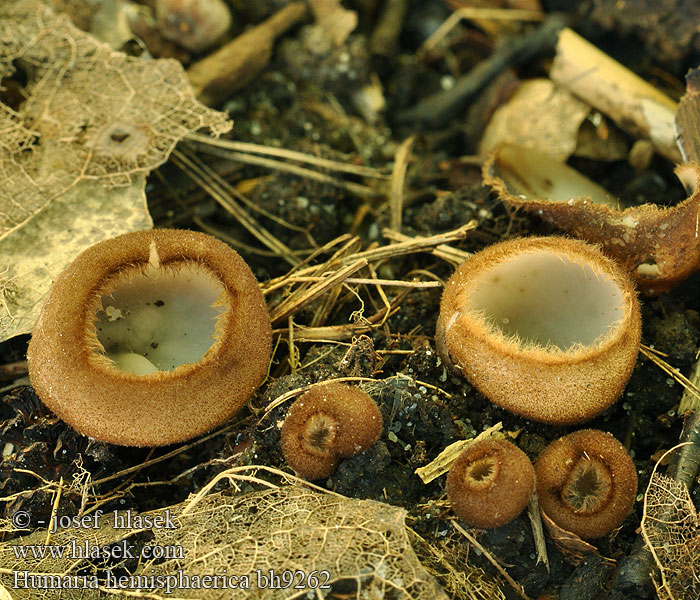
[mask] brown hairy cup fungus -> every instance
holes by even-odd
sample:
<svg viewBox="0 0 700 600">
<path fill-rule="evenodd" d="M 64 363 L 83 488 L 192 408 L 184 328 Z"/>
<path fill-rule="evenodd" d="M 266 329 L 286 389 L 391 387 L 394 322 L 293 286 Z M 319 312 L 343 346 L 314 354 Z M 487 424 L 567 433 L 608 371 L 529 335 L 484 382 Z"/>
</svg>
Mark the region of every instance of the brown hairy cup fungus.
<svg viewBox="0 0 700 600">
<path fill-rule="evenodd" d="M 532 464 L 524 452 L 511 443 L 504 440 L 485 439 L 469 445 L 449 470 L 446 484 L 448 497 L 455 513 L 463 520 L 473 526 L 483 528 L 492 528 L 501 526 L 515 519 L 527 505 L 535 487 L 535 474 Z"/>
<path fill-rule="evenodd" d="M 267 371 L 271 349 L 271 330 L 267 309 L 252 272 L 238 254 L 222 242 L 203 233 L 162 229 L 125 234 L 99 243 L 85 250 L 58 276 L 51 289 L 34 328 L 28 352 L 30 381 L 42 401 L 66 422 L 84 434 L 110 443 L 139 446 L 157 446 L 185 440 L 212 429 L 238 411 L 261 383 Z"/>
<path fill-rule="evenodd" d="M 376 442 L 382 432 L 382 421 L 381 412 L 372 398 L 358 388 L 338 383 L 330 383 L 312 388 L 297 399 L 292 405 L 282 427 L 281 444 L 285 458 L 292 468 L 307 479 L 314 480 L 330 476 L 336 469 L 340 459 L 359 454 Z"/>
<path fill-rule="evenodd" d="M 640 309 L 631 280 L 613 261 L 585 242 L 558 237 L 512 239 L 486 248 L 463 263 L 446 284 L 441 303 L 436 334 L 438 352 L 449 365 L 464 375 L 489 399 L 507 410 L 541 422 L 567 424 L 589 420 L 604 410 L 620 396 L 636 361 L 641 334 Z"/>
<path fill-rule="evenodd" d="M 643 294 L 654 295 L 666 292 L 700 268 L 700 247 L 697 236 L 697 215 L 700 208 L 700 167 L 696 164 L 679 165 L 675 171 L 681 181 L 691 192 L 688 198 L 675 206 L 663 207 L 653 204 L 645 204 L 624 209 L 601 188 L 566 165 L 546 156 L 521 147 L 504 145 L 490 155 L 483 168 L 484 181 L 505 202 L 512 207 L 532 213 L 574 236 L 601 245 L 606 254 L 613 257 L 632 274 Z"/>
<path fill-rule="evenodd" d="M 541 508 L 558 526 L 583 538 L 595 538 L 603 536 L 620 525 L 633 506 L 637 490 L 637 477 L 634 464 L 625 448 L 610 433 L 591 429 L 578 431 L 556 440 L 543 451 L 535 465 L 538 496 Z"/>
</svg>

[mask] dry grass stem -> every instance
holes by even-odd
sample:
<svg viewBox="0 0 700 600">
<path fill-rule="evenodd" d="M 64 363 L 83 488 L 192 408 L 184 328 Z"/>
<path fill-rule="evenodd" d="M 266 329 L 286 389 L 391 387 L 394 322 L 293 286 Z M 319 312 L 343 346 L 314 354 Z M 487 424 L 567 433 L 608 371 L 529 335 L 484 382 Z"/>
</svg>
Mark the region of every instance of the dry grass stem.
<svg viewBox="0 0 700 600">
<path fill-rule="evenodd" d="M 364 185 L 344 180 L 307 168 L 277 160 L 246 153 L 229 150 L 222 150 L 211 147 L 207 149 L 207 153 L 230 160 L 292 174 L 304 178 L 335 186 L 360 197 L 376 198 L 384 196 L 384 192 Z"/>
<path fill-rule="evenodd" d="M 513 579 L 487 549 L 478 542 L 475 537 L 459 525 L 459 523 L 455 520 L 451 520 L 453 527 L 458 531 L 474 546 L 480 550 L 487 559 L 492 564 L 518 595 L 524 600 L 532 600 L 525 593 L 522 586 Z"/>
<path fill-rule="evenodd" d="M 528 516 L 531 524 L 535 546 L 537 553 L 537 564 L 544 563 L 548 573 L 550 568 L 546 546 L 546 542 L 542 520 L 536 492 L 533 492 L 528 507 Z"/>
<path fill-rule="evenodd" d="M 468 252 L 454 248 L 445 244 L 439 244 L 431 251 L 433 255 L 451 264 L 458 265 L 468 259 L 472 254 Z M 381 233 L 388 239 L 399 242 L 404 242 L 413 239 L 419 239 L 407 236 L 396 231 L 386 229 Z M 476 222 L 472 221 L 467 226 L 471 225 Z M 473 228 L 477 226 L 475 224 Z"/>
<path fill-rule="evenodd" d="M 432 461 L 428 464 L 415 470 L 415 473 L 420 477 L 424 484 L 427 484 L 444 474 L 448 472 L 452 465 L 464 449 L 468 446 L 477 441 L 485 439 L 502 430 L 502 423 L 500 422 L 488 428 L 477 436 L 466 440 L 460 440 L 449 445 Z"/>
<path fill-rule="evenodd" d="M 223 148 L 225 150 L 272 156 L 305 163 L 321 168 L 348 173 L 360 176 L 379 179 L 388 179 L 390 176 L 375 168 L 327 159 L 301 152 L 286 149 L 231 140 L 213 138 L 209 136 L 194 133 L 187 136 L 188 140 L 201 144 L 200 148 L 205 152 L 209 152 L 209 147 Z"/>
<path fill-rule="evenodd" d="M 397 149 L 392 174 L 390 195 L 391 229 L 397 232 L 401 231 L 403 202 L 404 198 L 404 189 L 406 173 L 411 156 L 411 149 L 417 136 L 413 135 L 402 142 Z"/>
<path fill-rule="evenodd" d="M 270 318 L 273 324 L 285 319 L 299 310 L 317 298 L 326 291 L 339 284 L 352 275 L 367 265 L 367 261 L 363 259 L 358 259 L 350 265 L 343 266 L 330 276 L 309 287 L 300 294 L 296 294 L 283 301 L 279 304 L 270 310 Z"/>
<path fill-rule="evenodd" d="M 292 265 L 298 264 L 300 261 L 289 248 L 267 230 L 236 202 L 230 194 L 215 180 L 220 177 L 205 165 L 197 163 L 197 159 L 189 157 L 179 150 L 175 150 L 171 156 L 171 160 L 207 192 L 228 212 L 237 219 L 242 226 L 267 247 Z"/>
<path fill-rule="evenodd" d="M 443 287 L 441 283 L 436 281 L 428 282 L 378 279 L 358 278 L 347 278 L 344 283 L 351 284 L 357 284 L 396 287 L 423 288 L 436 288 Z M 291 277 L 284 283 L 289 284 L 301 282 L 316 282 L 325 279 L 320 276 L 300 276 L 298 277 Z"/>
<path fill-rule="evenodd" d="M 685 389 L 679 412 L 682 414 L 688 410 L 693 410 L 700 402 L 700 388 L 692 381 L 686 377 L 674 367 L 662 359 L 659 352 L 641 343 L 640 348 L 640 353 L 650 360 Z"/>
</svg>

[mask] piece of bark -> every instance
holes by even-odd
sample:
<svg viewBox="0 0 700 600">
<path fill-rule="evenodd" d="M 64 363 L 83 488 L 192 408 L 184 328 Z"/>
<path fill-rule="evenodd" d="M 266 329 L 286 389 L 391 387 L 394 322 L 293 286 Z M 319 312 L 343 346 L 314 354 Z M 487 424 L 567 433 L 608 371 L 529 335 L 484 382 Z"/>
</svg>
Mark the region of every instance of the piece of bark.
<svg viewBox="0 0 700 600">
<path fill-rule="evenodd" d="M 192 86 L 198 99 L 203 103 L 212 106 L 228 98 L 231 94 L 247 85 L 269 63 L 275 38 L 302 20 L 308 14 L 305 2 L 293 2 L 283 8 L 260 24 L 245 32 L 215 52 L 191 66 L 187 72 Z"/>
<path fill-rule="evenodd" d="M 649 139 L 659 153 L 676 163 L 681 162 L 681 155 L 676 144 L 674 121 L 677 104 L 660 91 L 588 42 L 567 27 L 561 32 L 557 46 L 557 53 L 550 71 L 550 78 L 611 118 L 624 130 L 636 137 Z"/>
</svg>

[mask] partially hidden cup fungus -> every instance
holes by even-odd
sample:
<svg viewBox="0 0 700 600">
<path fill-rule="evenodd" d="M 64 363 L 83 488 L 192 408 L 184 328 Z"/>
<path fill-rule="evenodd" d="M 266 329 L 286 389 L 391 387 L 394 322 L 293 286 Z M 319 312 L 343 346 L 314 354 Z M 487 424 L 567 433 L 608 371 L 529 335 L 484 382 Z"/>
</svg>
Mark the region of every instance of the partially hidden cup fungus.
<svg viewBox="0 0 700 600">
<path fill-rule="evenodd" d="M 298 398 L 292 405 L 282 427 L 281 444 L 284 456 L 291 467 L 308 480 L 314 480 L 330 476 L 336 469 L 340 460 L 361 453 L 378 440 L 382 430 L 381 412 L 372 398 L 358 388 L 331 382 L 311 389 Z"/>
<path fill-rule="evenodd" d="M 211 429 L 236 413 L 259 386 L 267 371 L 271 349 L 271 329 L 267 309 L 254 276 L 240 256 L 226 244 L 204 233 L 162 229 L 125 234 L 99 243 L 85 250 L 58 276 L 49 293 L 33 331 L 27 354 L 31 384 L 44 403 L 76 430 L 103 441 L 122 445 L 155 446 L 186 440 Z"/>
<path fill-rule="evenodd" d="M 700 268 L 700 246 L 697 242 L 697 215 L 700 208 L 700 166 L 696 164 L 678 165 L 676 175 L 691 193 L 687 199 L 671 207 L 663 207 L 653 204 L 645 204 L 624 209 L 601 188 L 566 165 L 539 153 L 516 146 L 503 145 L 490 155 L 483 167 L 484 182 L 509 206 L 532 213 L 576 237 L 601 245 L 606 254 L 614 258 L 632 274 L 643 293 L 653 295 L 666 292 Z"/>
<path fill-rule="evenodd" d="M 556 440 L 542 452 L 535 464 L 538 497 L 541 509 L 560 527 L 585 539 L 597 538 L 605 535 L 622 524 L 634 503 L 637 490 L 637 477 L 634 464 L 625 448 L 609 433 L 591 429 L 578 431 Z"/>
<path fill-rule="evenodd" d="M 446 484 L 448 497 L 455 513 L 463 520 L 473 526 L 481 528 L 492 528 L 502 526 L 516 518 L 526 506 L 535 488 L 535 474 L 532 464 L 524 452 L 511 443 L 504 440 L 491 440 L 487 439 L 473 443 L 460 455 L 449 471 Z"/>
<path fill-rule="evenodd" d="M 604 410 L 619 397 L 631 373 L 637 357 L 641 334 L 640 309 L 631 279 L 612 261 L 586 242 L 557 237 L 511 239 L 486 248 L 463 263 L 446 284 L 442 298 L 436 333 L 438 351 L 447 364 L 466 376 L 484 395 L 502 408 L 534 420 L 554 424 L 568 424 L 589 420 Z"/>
</svg>

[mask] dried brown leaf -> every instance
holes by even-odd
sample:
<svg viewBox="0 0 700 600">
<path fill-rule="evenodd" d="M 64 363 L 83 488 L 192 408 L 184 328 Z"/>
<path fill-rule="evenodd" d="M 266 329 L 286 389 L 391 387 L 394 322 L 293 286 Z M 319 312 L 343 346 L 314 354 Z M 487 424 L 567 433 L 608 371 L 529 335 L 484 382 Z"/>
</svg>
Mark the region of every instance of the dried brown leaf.
<svg viewBox="0 0 700 600">
<path fill-rule="evenodd" d="M 231 128 L 225 116 L 201 105 L 193 97 L 184 71 L 176 61 L 134 58 L 115 51 L 77 28 L 64 16 L 57 16 L 39 0 L 20 0 L 0 3 L 0 75 L 6 79 L 20 70 L 26 80 L 23 91 L 27 99 L 16 112 L 5 106 L 0 107 L 0 125 L 4 133 L 0 145 L 0 236 L 4 236 L 26 224 L 51 201 L 81 180 L 95 180 L 108 187 L 128 186 L 137 174 L 146 173 L 164 162 L 178 141 L 192 131 L 207 126 L 216 135 Z"/>
</svg>

